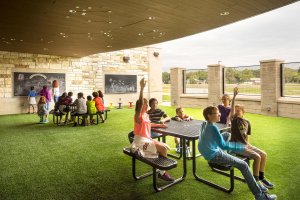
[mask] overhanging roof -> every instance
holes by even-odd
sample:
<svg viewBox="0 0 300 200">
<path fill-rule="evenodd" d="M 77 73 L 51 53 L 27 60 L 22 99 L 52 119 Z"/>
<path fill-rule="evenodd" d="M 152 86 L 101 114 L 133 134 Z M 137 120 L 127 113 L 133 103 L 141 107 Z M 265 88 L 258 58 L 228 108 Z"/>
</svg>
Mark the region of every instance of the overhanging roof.
<svg viewBox="0 0 300 200">
<path fill-rule="evenodd" d="M 253 16 L 296 2 L 292 0 L 179 0 L 85 0 L 80 1 L 72 0 L 21 0 L 15 1 L 4 0 L 0 2 L 0 50 L 5 51 L 34 53 L 55 55 L 59 55 L 81 57 L 97 53 L 119 50 L 149 45 L 179 38 L 209 30 Z"/>
</svg>

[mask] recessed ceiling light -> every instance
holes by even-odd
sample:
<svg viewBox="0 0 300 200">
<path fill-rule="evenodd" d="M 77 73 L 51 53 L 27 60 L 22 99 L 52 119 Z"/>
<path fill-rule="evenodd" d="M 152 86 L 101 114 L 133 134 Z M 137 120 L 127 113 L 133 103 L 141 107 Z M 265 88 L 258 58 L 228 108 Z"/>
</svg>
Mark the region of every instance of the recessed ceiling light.
<svg viewBox="0 0 300 200">
<path fill-rule="evenodd" d="M 69 10 L 70 13 L 76 13 L 76 10 Z"/>
<path fill-rule="evenodd" d="M 89 20 L 86 21 L 89 23 L 91 23 L 93 21 L 89 19 Z"/>
<path fill-rule="evenodd" d="M 106 47 L 111 48 L 112 46 L 111 45 L 107 45 Z"/>
<path fill-rule="evenodd" d="M 93 9 L 91 8 L 93 7 L 88 7 L 89 10 Z"/>
<path fill-rule="evenodd" d="M 107 22 L 110 24 L 112 24 L 112 21 Z"/>
<path fill-rule="evenodd" d="M 87 13 L 83 12 L 81 15 L 85 16 Z"/>
<path fill-rule="evenodd" d="M 77 9 L 81 7 L 77 6 L 76 6 Z"/>
<path fill-rule="evenodd" d="M 109 9 L 108 13 L 112 13 L 111 9 L 110 11 Z"/>
<path fill-rule="evenodd" d="M 221 11 L 220 15 L 223 16 L 229 15 L 230 13 L 226 11 L 222 12 Z"/>
<path fill-rule="evenodd" d="M 20 41 L 21 42 L 23 42 L 22 38 Z"/>
<path fill-rule="evenodd" d="M 87 10 L 85 9 L 81 10 L 84 12 Z"/>
</svg>

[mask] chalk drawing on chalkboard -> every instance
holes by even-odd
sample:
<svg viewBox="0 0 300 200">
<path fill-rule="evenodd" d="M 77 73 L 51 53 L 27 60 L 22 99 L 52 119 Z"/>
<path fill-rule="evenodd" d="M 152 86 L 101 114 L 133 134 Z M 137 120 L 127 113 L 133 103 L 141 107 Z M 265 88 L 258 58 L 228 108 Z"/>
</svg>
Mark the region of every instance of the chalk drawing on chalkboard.
<svg viewBox="0 0 300 200">
<path fill-rule="evenodd" d="M 120 93 L 136 93 L 137 91 L 137 76 L 135 75 L 122 75 L 106 74 L 105 77 L 105 93 L 117 94 Z"/>
<path fill-rule="evenodd" d="M 42 88 L 45 84 L 50 89 L 52 86 L 52 82 L 56 79 L 59 83 L 60 93 L 65 92 L 66 87 L 65 86 L 65 74 L 61 73 L 32 73 L 14 72 L 14 96 L 27 96 L 31 86 L 33 86 L 36 92 L 39 93 Z"/>
</svg>

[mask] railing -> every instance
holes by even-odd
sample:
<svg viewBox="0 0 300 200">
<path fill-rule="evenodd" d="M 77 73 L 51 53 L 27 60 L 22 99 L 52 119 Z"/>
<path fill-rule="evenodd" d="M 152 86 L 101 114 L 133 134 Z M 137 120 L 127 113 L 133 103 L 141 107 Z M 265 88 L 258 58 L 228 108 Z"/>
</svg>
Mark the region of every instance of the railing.
<svg viewBox="0 0 300 200">
<path fill-rule="evenodd" d="M 260 71 L 260 65 L 253 65 L 249 66 L 229 67 L 224 68 L 223 74 L 224 80 L 224 84 L 223 92 L 228 94 L 232 94 L 233 92 L 233 88 L 237 86 L 239 89 L 239 94 L 246 95 L 261 95 Z"/>
<path fill-rule="evenodd" d="M 208 83 L 207 81 L 208 73 L 207 69 L 191 69 L 187 70 L 184 70 L 183 73 L 183 93 L 188 94 L 208 94 Z"/>
<path fill-rule="evenodd" d="M 300 98 L 300 62 L 293 62 L 289 63 L 282 63 L 281 66 L 281 96 L 286 97 L 293 97 Z"/>
</svg>

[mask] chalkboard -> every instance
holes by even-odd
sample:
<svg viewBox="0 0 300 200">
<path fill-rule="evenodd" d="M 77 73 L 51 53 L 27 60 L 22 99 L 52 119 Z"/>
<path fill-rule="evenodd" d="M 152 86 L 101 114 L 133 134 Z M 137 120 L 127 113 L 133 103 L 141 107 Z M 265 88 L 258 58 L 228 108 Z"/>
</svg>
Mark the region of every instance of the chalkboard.
<svg viewBox="0 0 300 200">
<path fill-rule="evenodd" d="M 14 72 L 14 96 L 27 96 L 31 86 L 34 86 L 35 92 L 39 93 L 43 86 L 47 85 L 49 90 L 51 91 L 52 85 L 53 80 L 58 80 L 59 84 L 60 93 L 65 92 L 66 87 L 65 84 L 65 74 L 63 73 L 32 73 Z"/>
<path fill-rule="evenodd" d="M 129 93 L 136 93 L 137 91 L 137 75 L 120 75 L 110 74 L 106 74 L 105 77 L 105 93 L 110 94 Z"/>
</svg>

